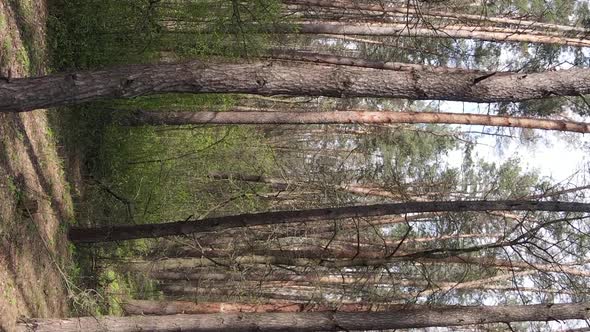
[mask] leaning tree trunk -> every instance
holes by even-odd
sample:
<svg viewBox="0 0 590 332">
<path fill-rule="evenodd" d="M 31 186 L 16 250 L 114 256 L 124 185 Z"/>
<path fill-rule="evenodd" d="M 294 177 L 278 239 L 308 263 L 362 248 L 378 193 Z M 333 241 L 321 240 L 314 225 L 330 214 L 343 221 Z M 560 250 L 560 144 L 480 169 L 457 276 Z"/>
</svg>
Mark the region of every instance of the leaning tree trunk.
<svg viewBox="0 0 590 332">
<path fill-rule="evenodd" d="M 210 232 L 233 228 L 264 225 L 277 225 L 293 223 L 352 218 L 358 218 L 424 212 L 457 212 L 480 211 L 553 211 L 576 212 L 590 212 L 590 204 L 553 201 L 524 201 L 509 200 L 505 201 L 450 201 L 416 202 L 368 205 L 331 208 L 324 208 L 294 211 L 282 211 L 246 214 L 202 219 L 193 221 L 184 221 L 154 224 L 113 226 L 93 228 L 72 228 L 69 232 L 70 240 L 77 243 L 86 243 L 116 241 L 177 235 L 184 235 L 202 232 Z"/>
<path fill-rule="evenodd" d="M 190 315 L 148 316 L 114 317 L 87 317 L 63 319 L 35 319 L 18 325 L 17 332 L 45 332 L 51 331 L 74 332 L 94 332 L 115 331 L 119 332 L 144 331 L 296 331 L 324 331 L 402 329 L 442 326 L 456 326 L 498 322 L 545 321 L 576 319 L 586 319 L 590 317 L 590 303 L 569 303 L 567 304 L 546 304 L 522 306 L 445 307 L 441 308 L 427 306 L 381 312 L 316 312 L 294 313 L 231 313 Z"/>
<path fill-rule="evenodd" d="M 590 124 L 571 121 L 542 119 L 527 117 L 456 113 L 418 112 L 401 112 L 343 111 L 303 112 L 198 112 L 186 111 L 182 112 L 174 111 L 167 112 L 147 111 L 135 111 L 125 122 L 131 125 L 178 125 L 201 124 L 286 124 L 290 125 L 301 124 L 369 124 L 420 123 L 462 124 L 551 130 L 590 133 Z"/>
<path fill-rule="evenodd" d="M 108 98 L 130 98 L 144 95 L 175 92 L 180 93 L 246 93 L 262 95 L 291 95 L 308 96 L 405 98 L 419 100 L 449 100 L 475 102 L 512 102 L 558 96 L 577 96 L 590 93 L 590 69 L 574 69 L 531 74 L 517 73 L 510 74 L 440 73 L 424 71 L 395 71 L 343 66 L 274 62 L 228 63 L 192 61 L 180 64 L 137 65 L 97 71 L 50 75 L 42 77 L 0 80 L 0 112 L 28 111 L 39 108 L 78 104 Z"/>
</svg>

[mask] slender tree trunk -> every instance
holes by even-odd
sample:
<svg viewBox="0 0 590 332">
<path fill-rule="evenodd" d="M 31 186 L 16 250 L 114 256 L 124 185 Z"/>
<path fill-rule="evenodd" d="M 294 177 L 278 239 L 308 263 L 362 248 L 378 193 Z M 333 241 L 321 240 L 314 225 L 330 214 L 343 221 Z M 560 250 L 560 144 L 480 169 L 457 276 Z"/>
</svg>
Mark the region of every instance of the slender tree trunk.
<svg viewBox="0 0 590 332">
<path fill-rule="evenodd" d="M 210 232 L 233 228 L 264 225 L 272 225 L 351 218 L 372 217 L 399 214 L 426 212 L 458 212 L 481 211 L 553 211 L 576 212 L 590 212 L 590 204 L 552 201 L 543 202 L 533 201 L 439 201 L 435 202 L 416 202 L 354 206 L 334 208 L 325 208 L 295 211 L 285 211 L 269 212 L 210 218 L 193 221 L 184 221 L 154 224 L 100 227 L 96 228 L 72 228 L 69 232 L 69 239 L 76 243 L 87 243 L 116 241 L 177 235 L 184 235 L 202 232 Z"/>
<path fill-rule="evenodd" d="M 273 300 L 299 302 L 315 302 L 319 301 L 321 297 L 316 289 L 304 286 L 298 287 L 289 287 L 289 288 L 278 286 L 249 288 L 233 287 L 223 287 L 219 288 L 211 287 L 205 288 L 192 286 L 184 284 L 178 284 L 176 285 L 162 285 L 161 289 L 166 296 L 179 300 L 188 300 L 196 298 L 206 299 L 210 301 L 215 301 L 220 299 L 220 297 L 227 301 L 248 301 L 264 299 L 266 301 Z"/>
<path fill-rule="evenodd" d="M 353 312 L 371 311 L 371 305 L 361 304 L 346 304 L 335 306 L 326 306 L 309 304 L 285 302 L 267 303 L 262 304 L 232 303 L 222 302 L 198 303 L 186 301 L 165 301 L 143 300 L 128 300 L 122 303 L 123 310 L 129 315 L 162 315 L 185 314 L 203 314 L 226 313 L 259 313 L 282 312 L 319 312 L 326 311 Z M 397 307 L 392 305 L 391 307 L 383 307 L 374 306 L 380 311 Z"/>
<path fill-rule="evenodd" d="M 404 23 L 389 23 L 385 24 L 365 23 L 338 23 L 334 22 L 312 23 L 304 23 L 295 24 L 297 33 L 308 34 L 345 35 L 382 36 L 417 37 L 446 38 L 471 39 L 498 42 L 525 42 L 567 46 L 586 47 L 590 47 L 590 41 L 583 38 L 568 37 L 549 34 L 522 33 L 517 29 L 489 28 L 488 29 L 470 26 L 423 26 L 414 27 Z"/>
<path fill-rule="evenodd" d="M 243 244 L 234 244 L 228 251 L 227 255 L 238 255 L 252 253 L 258 250 L 280 248 L 286 250 L 302 250 L 302 248 L 326 248 L 342 250 L 366 250 L 381 251 L 385 253 L 398 246 L 401 246 L 400 241 L 392 241 L 384 240 L 377 243 L 370 243 L 366 240 L 362 239 L 357 242 L 357 234 L 343 234 L 346 236 L 339 236 L 338 234 L 330 236 L 294 237 L 280 237 L 272 239 L 258 240 L 249 241 Z M 422 243 L 448 240 L 469 239 L 475 238 L 480 239 L 497 239 L 506 235 L 502 233 L 478 233 L 474 234 L 465 234 L 443 235 L 433 237 L 413 238 L 408 238 L 404 240 L 403 247 L 410 245 L 417 245 Z M 166 257 L 199 257 L 200 254 L 206 256 L 211 249 L 206 249 L 198 250 L 185 245 L 181 246 L 175 246 L 165 251 Z M 231 243 L 234 237 L 228 236 L 219 238 L 219 240 L 204 243 L 199 240 L 200 244 L 214 247 L 218 246 L 222 246 L 226 243 Z M 157 250 L 160 255 L 162 250 Z"/>
<path fill-rule="evenodd" d="M 251 234 L 248 238 L 251 240 L 267 240 L 276 238 L 289 237 L 316 236 L 317 235 L 331 237 L 336 233 L 344 231 L 359 231 L 367 228 L 371 228 L 409 222 L 427 222 L 433 218 L 436 214 L 416 214 L 390 218 L 381 218 L 376 220 L 372 220 L 361 223 L 350 222 L 326 223 L 309 227 L 299 225 L 299 227 L 292 227 L 269 231 L 265 229 L 254 229 L 255 234 Z M 238 236 L 242 236 L 243 232 L 239 230 L 227 230 L 223 235 L 233 237 Z"/>
<path fill-rule="evenodd" d="M 227 313 L 203 315 L 137 316 L 125 317 L 86 317 L 63 319 L 36 319 L 18 325 L 17 332 L 45 332 L 51 331 L 74 332 L 92 332 L 115 331 L 119 332 L 142 331 L 267 331 L 318 331 L 367 330 L 416 328 L 440 326 L 456 326 L 487 323 L 529 321 L 548 321 L 574 319 L 586 319 L 590 317 L 590 305 L 586 303 L 569 303 L 565 304 L 547 304 L 523 306 L 495 306 L 436 308 L 429 307 L 395 310 L 384 312 L 319 312 L 297 313 Z"/>
<path fill-rule="evenodd" d="M 562 273 L 575 276 L 590 277 L 590 271 L 579 268 L 574 265 L 564 265 L 556 263 L 534 263 L 519 261 L 496 259 L 492 259 L 479 257 L 457 256 L 440 259 L 419 258 L 420 261 L 428 263 L 461 264 L 469 264 L 490 267 L 514 269 L 534 269 L 543 272 Z M 373 266 L 373 264 L 378 264 L 377 261 L 370 262 L 368 266 Z"/>
<path fill-rule="evenodd" d="M 309 6 L 335 8 L 350 10 L 356 10 L 373 11 L 383 13 L 395 13 L 405 15 L 416 15 L 439 18 L 457 19 L 463 21 L 472 21 L 475 23 L 491 23 L 511 25 L 528 29 L 535 29 L 552 30 L 564 32 L 575 32 L 583 34 L 589 34 L 590 30 L 583 27 L 579 27 L 546 23 L 506 17 L 495 17 L 451 12 L 435 11 L 403 6 L 397 4 L 393 5 L 373 4 L 347 0 L 283 0 L 282 3 L 304 6 Z"/>
<path fill-rule="evenodd" d="M 430 193 L 422 197 L 405 193 L 395 193 L 391 191 L 374 186 L 350 184 L 344 185 L 335 185 L 336 189 L 353 194 L 365 196 L 374 196 L 392 199 L 398 201 L 423 201 L 432 200 L 433 197 L 437 197 L 440 199 L 443 195 L 440 193 Z M 265 183 L 271 185 L 273 189 L 280 189 L 284 190 L 290 187 L 317 187 L 317 183 L 310 182 L 296 183 L 290 183 L 286 180 L 272 178 L 261 175 L 234 173 L 212 173 L 208 177 L 218 180 L 232 180 L 252 182 Z M 345 153 L 350 153 L 350 151 L 342 151 Z"/>
<path fill-rule="evenodd" d="M 422 289 L 417 292 L 410 292 L 404 295 L 405 298 L 415 298 L 421 296 L 428 296 L 434 293 L 460 289 L 467 289 L 514 290 L 515 286 L 511 285 L 497 285 L 496 282 L 536 273 L 536 270 L 527 270 L 519 272 L 512 271 L 496 276 L 472 281 L 460 282 L 414 279 L 408 279 L 398 275 L 369 274 L 365 275 L 336 275 L 324 270 L 322 275 L 320 270 L 312 274 L 305 274 L 301 275 L 293 274 L 268 273 L 264 276 L 262 271 L 254 275 L 243 273 L 241 275 L 229 273 L 200 273 L 162 272 L 154 272 L 150 276 L 168 276 L 165 281 L 186 281 L 197 282 L 204 292 L 209 288 L 215 288 L 219 281 L 226 281 L 225 287 L 231 287 L 242 290 L 281 286 L 283 288 L 300 285 L 315 287 L 319 289 L 331 288 L 336 290 L 346 287 L 369 287 L 382 286 L 389 287 L 393 285 L 398 286 L 409 286 Z M 544 292 L 544 290 L 536 288 L 519 288 L 528 291 Z M 559 293 L 558 289 L 547 289 L 546 292 Z M 564 290 L 563 295 L 569 292 Z M 228 279 L 233 282 L 227 283 Z"/>
<path fill-rule="evenodd" d="M 301 34 L 352 35 L 425 38 L 445 38 L 470 39 L 497 42 L 522 42 L 581 47 L 590 47 L 590 41 L 582 37 L 570 37 L 560 32 L 548 31 L 540 31 L 524 27 L 516 28 L 510 28 L 487 26 L 479 26 L 455 24 L 410 24 L 406 22 L 394 23 L 396 22 L 379 23 L 363 21 L 359 22 L 341 22 L 337 20 L 326 20 L 318 21 L 313 19 L 309 21 L 301 21 L 294 24 L 295 29 L 290 25 L 275 25 L 267 27 L 262 26 L 258 27 L 259 31 L 273 33 L 288 33 L 295 32 Z M 210 32 L 208 30 L 195 27 L 191 29 L 179 29 L 169 30 L 166 32 L 177 34 L 198 34 Z"/>
<path fill-rule="evenodd" d="M 28 111 L 33 109 L 78 104 L 108 98 L 130 98 L 138 96 L 162 93 L 246 93 L 264 95 L 293 95 L 308 96 L 405 98 L 419 100 L 449 100 L 475 102 L 511 102 L 559 96 L 577 96 L 590 93 L 590 69 L 574 69 L 540 73 L 524 74 L 483 75 L 459 73 L 447 73 L 443 74 L 423 71 L 394 71 L 365 68 L 311 64 L 266 62 L 238 63 L 205 63 L 198 60 L 180 64 L 162 64 L 121 67 L 98 71 L 51 75 L 42 77 L 0 80 L 0 112 Z"/>
<path fill-rule="evenodd" d="M 135 111 L 125 124 L 138 125 L 179 125 L 202 124 L 338 124 L 381 124 L 404 123 L 429 123 L 460 124 L 525 128 L 590 133 L 590 124 L 571 121 L 542 119 L 527 117 L 516 117 L 512 116 L 454 113 L 420 112 L 394 112 L 346 111 L 314 112 L 193 112 L 189 111 L 181 112 Z"/>
<path fill-rule="evenodd" d="M 448 283 L 445 285 L 437 285 L 437 282 L 428 289 L 425 289 L 413 295 L 414 296 L 423 296 L 427 297 L 435 293 L 443 293 L 451 290 L 458 289 L 470 289 L 488 286 L 492 287 L 495 282 L 509 279 L 513 279 L 527 275 L 533 274 L 537 271 L 534 270 L 527 270 L 519 272 L 510 271 L 510 272 L 498 275 L 492 277 L 463 282 L 455 283 Z"/>
<path fill-rule="evenodd" d="M 557 263 L 538 263 L 497 259 L 491 259 L 483 257 L 471 257 L 463 255 L 437 258 L 421 257 L 422 252 L 404 252 L 399 249 L 395 256 L 386 255 L 381 252 L 366 252 L 361 255 L 351 251 L 331 252 L 334 256 L 319 252 L 299 252 L 295 250 L 290 252 L 286 251 L 279 255 L 270 256 L 262 255 L 238 256 L 231 259 L 223 258 L 171 258 L 154 261 L 125 262 L 126 266 L 132 270 L 143 271 L 147 273 L 163 271 L 189 271 L 196 268 L 222 266 L 241 265 L 277 265 L 307 267 L 323 267 L 340 269 L 358 267 L 371 267 L 382 266 L 399 262 L 416 261 L 424 263 L 447 264 L 467 264 L 504 269 L 523 269 L 527 270 L 534 269 L 543 272 L 561 273 L 575 276 L 590 277 L 590 272 L 572 265 L 565 265 Z M 330 259 L 338 256 L 339 259 Z"/>
<path fill-rule="evenodd" d="M 442 73 L 449 73 L 453 72 L 462 73 L 471 73 L 486 74 L 486 71 L 473 70 L 461 68 L 456 68 L 437 66 L 431 66 L 405 63 L 382 61 L 372 60 L 355 57 L 349 57 L 330 54 L 324 54 L 291 50 L 284 50 L 276 49 L 271 52 L 271 58 L 278 59 L 296 61 L 300 61 L 338 65 L 353 66 L 359 67 L 379 69 L 399 71 L 426 71 Z"/>
</svg>

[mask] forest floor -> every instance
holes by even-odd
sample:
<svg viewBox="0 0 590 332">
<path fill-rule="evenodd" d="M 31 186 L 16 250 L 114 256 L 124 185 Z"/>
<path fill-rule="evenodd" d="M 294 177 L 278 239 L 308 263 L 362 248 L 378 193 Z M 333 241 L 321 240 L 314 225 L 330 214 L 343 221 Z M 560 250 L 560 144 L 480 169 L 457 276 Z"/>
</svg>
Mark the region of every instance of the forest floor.
<svg viewBox="0 0 590 332">
<path fill-rule="evenodd" d="M 74 220 L 74 209 L 52 129 L 45 110 L 16 114 L 0 114 L 0 331 L 12 331 L 19 319 L 30 317 L 52 317 L 67 316 L 69 309 L 68 272 L 71 267 L 71 256 L 66 237 L 67 226 Z M 44 74 L 47 69 L 46 44 L 45 35 L 47 12 L 45 0 L 0 0 L 0 76 L 12 78 Z"/>
</svg>

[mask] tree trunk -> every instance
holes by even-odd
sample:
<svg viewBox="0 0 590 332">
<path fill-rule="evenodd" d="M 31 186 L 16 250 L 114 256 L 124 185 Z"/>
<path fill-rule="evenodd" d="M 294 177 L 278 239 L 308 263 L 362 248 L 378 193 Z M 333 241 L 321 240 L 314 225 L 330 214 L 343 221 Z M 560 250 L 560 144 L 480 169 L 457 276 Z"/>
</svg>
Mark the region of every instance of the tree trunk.
<svg viewBox="0 0 590 332">
<path fill-rule="evenodd" d="M 258 313 L 281 312 L 312 312 L 333 311 L 337 310 L 341 312 L 358 312 L 371 310 L 371 306 L 362 304 L 345 304 L 333 307 L 327 306 L 308 304 L 283 302 L 258 304 L 238 303 L 217 302 L 209 303 L 198 303 L 186 301 L 165 301 L 143 300 L 128 300 L 122 303 L 123 310 L 129 315 L 162 315 L 185 314 L 203 314 L 226 313 Z M 386 307 L 379 308 L 382 312 Z"/>
<path fill-rule="evenodd" d="M 281 229 L 274 229 L 269 231 L 268 229 L 254 229 L 254 234 L 247 234 L 249 241 L 257 240 L 266 241 L 278 238 L 290 237 L 321 236 L 325 236 L 331 238 L 334 234 L 343 231 L 349 231 L 353 230 L 356 232 L 368 228 L 374 228 L 378 226 L 385 226 L 395 224 L 410 222 L 427 222 L 437 215 L 433 214 L 422 213 L 390 218 L 383 218 L 367 221 L 360 224 L 349 220 L 345 222 L 317 224 L 312 227 L 305 227 L 305 225 L 299 225 L 299 227 L 284 227 Z M 237 228 L 233 230 L 226 230 L 223 235 L 230 237 L 242 236 L 245 234 Z M 204 243 L 210 244 L 214 242 L 205 240 Z M 207 234 L 210 236 L 218 236 L 215 234 Z"/>
<path fill-rule="evenodd" d="M 205 63 L 198 60 L 180 64 L 137 65 L 98 71 L 51 75 L 42 77 L 0 80 L 0 112 L 28 111 L 41 108 L 71 105 L 108 98 L 124 98 L 163 93 L 246 93 L 264 95 L 288 95 L 311 96 L 404 98 L 420 100 L 449 100 L 473 102 L 512 102 L 558 96 L 577 96 L 590 93 L 590 69 L 575 69 L 529 74 L 518 73 L 497 75 L 491 74 L 484 75 L 459 73 L 447 73 L 443 74 L 423 71 L 394 71 L 355 67 L 271 62 L 232 63 Z"/>
<path fill-rule="evenodd" d="M 590 41 L 583 38 L 573 38 L 561 36 L 543 34 L 523 33 L 516 29 L 489 28 L 487 31 L 483 28 L 468 26 L 431 26 L 415 27 L 402 23 L 375 24 L 367 23 L 352 24 L 331 22 L 317 23 L 306 23 L 300 23 L 295 25 L 297 33 L 308 34 L 343 35 L 380 36 L 409 37 L 451 38 L 466 39 L 472 39 L 496 42 L 525 42 L 567 46 L 586 47 L 590 47 Z"/>
<path fill-rule="evenodd" d="M 493 115 L 454 113 L 422 112 L 399 112 L 341 111 L 303 112 L 193 112 L 189 111 L 181 112 L 136 111 L 124 123 L 132 125 L 179 125 L 202 124 L 338 124 L 381 124 L 404 123 L 430 123 L 481 125 L 488 126 L 511 127 L 590 133 L 590 124 L 571 121 L 542 119 L 527 117 L 520 117 Z"/>
<path fill-rule="evenodd" d="M 130 225 L 115 226 L 92 228 L 72 228 L 69 232 L 69 239 L 76 243 L 88 243 L 116 241 L 177 235 L 184 235 L 202 232 L 210 232 L 233 228 L 263 225 L 272 225 L 351 218 L 371 217 L 380 216 L 424 212 L 457 212 L 480 211 L 553 211 L 576 212 L 590 212 L 590 204 L 553 201 L 549 202 L 507 200 L 509 201 L 448 201 L 399 203 L 312 209 L 308 210 L 267 212 L 210 218 L 192 221 L 184 221 L 154 224 Z"/>
<path fill-rule="evenodd" d="M 532 321 L 548 321 L 574 319 L 586 319 L 590 317 L 590 303 L 569 303 L 567 304 L 546 304 L 522 306 L 494 306 L 433 308 L 428 306 L 382 312 L 317 312 L 295 313 L 231 313 L 195 315 L 145 316 L 117 317 L 108 316 L 102 317 L 86 317 L 63 319 L 35 319 L 18 325 L 17 332 L 45 332 L 53 331 L 72 332 L 94 332 L 115 331 L 119 332 L 144 331 L 291 331 L 318 331 L 367 330 L 417 328 L 443 326 L 456 326 L 486 323 Z"/>
<path fill-rule="evenodd" d="M 467 264 L 478 265 L 486 267 L 490 267 L 514 269 L 514 268 L 527 270 L 532 269 L 543 272 L 561 273 L 575 276 L 586 277 L 590 277 L 590 271 L 586 271 L 583 267 L 578 268 L 574 265 L 561 264 L 557 263 L 534 263 L 522 261 L 506 260 L 481 257 L 455 256 L 442 259 L 418 258 L 419 261 L 427 263 L 462 264 Z M 367 262 L 368 266 L 379 265 L 378 261 Z M 382 259 L 380 263 L 384 262 Z"/>
<path fill-rule="evenodd" d="M 170 258 L 153 261 L 146 261 L 126 262 L 125 266 L 133 270 L 144 271 L 148 273 L 155 271 L 189 271 L 197 268 L 206 267 L 238 265 L 283 265 L 287 266 L 316 267 L 320 266 L 339 269 L 358 267 L 372 267 L 408 261 L 416 261 L 424 263 L 445 264 L 467 264 L 504 269 L 521 269 L 528 270 L 533 269 L 543 272 L 561 273 L 575 276 L 590 277 L 590 272 L 571 264 L 547 263 L 539 263 L 524 261 L 507 260 L 484 257 L 476 257 L 463 255 L 458 248 L 454 256 L 442 255 L 438 257 L 430 257 L 428 250 L 411 252 L 399 250 L 392 256 L 390 252 L 364 250 L 358 252 L 354 250 L 325 250 L 319 249 L 315 251 L 303 251 L 291 250 L 259 252 L 255 255 L 218 258 L 203 257 L 199 258 Z M 470 250 L 466 252 L 483 250 L 484 245 L 480 247 L 475 246 L 475 250 Z M 496 242 L 492 245 L 501 245 Z"/>
<path fill-rule="evenodd" d="M 324 54 L 291 50 L 284 50 L 277 49 L 272 50 L 270 58 L 295 61 L 300 61 L 338 65 L 353 66 L 359 67 L 379 69 L 399 71 L 426 71 L 442 73 L 449 73 L 453 72 L 460 73 L 472 73 L 485 74 L 490 72 L 460 68 L 445 67 L 439 66 L 429 66 L 425 65 L 404 63 L 372 60 L 355 57 L 349 57 L 330 54 Z"/>
<path fill-rule="evenodd" d="M 334 234 L 326 236 L 290 237 L 278 237 L 272 238 L 268 237 L 262 240 L 251 239 L 246 235 L 244 243 L 236 244 L 235 242 L 228 251 L 227 256 L 232 255 L 242 255 L 251 253 L 263 248 L 268 249 L 279 248 L 285 250 L 300 250 L 305 247 L 326 248 L 345 250 L 366 250 L 381 251 L 385 253 L 392 249 L 402 245 L 399 241 L 394 241 L 384 240 L 377 243 L 371 243 L 366 239 L 359 240 L 356 234 Z M 433 242 L 438 242 L 447 240 L 470 239 L 498 239 L 506 235 L 502 233 L 476 233 L 472 234 L 463 234 L 441 235 L 432 237 L 412 238 L 406 238 L 403 243 L 404 247 L 409 245 L 416 246 L 422 243 Z M 180 245 L 176 245 L 164 251 L 165 257 L 196 257 L 205 256 L 213 249 L 204 248 L 198 250 L 192 246 Z M 235 233 L 234 236 L 220 236 L 218 240 L 203 241 L 199 238 L 199 242 L 202 246 L 219 247 L 231 242 L 235 237 Z M 158 254 L 162 254 L 161 249 L 156 249 Z M 406 220 L 408 223 L 412 220 Z"/>
<path fill-rule="evenodd" d="M 505 17 L 496 17 L 459 13 L 427 10 L 422 8 L 407 7 L 402 5 L 373 4 L 347 0 L 282 0 L 283 3 L 304 6 L 309 6 L 335 8 L 350 10 L 356 10 L 373 11 L 383 13 L 395 13 L 405 15 L 414 15 L 438 18 L 455 19 L 463 21 L 472 21 L 478 23 L 491 23 L 511 25 L 521 28 L 532 29 L 554 30 L 564 32 L 576 32 L 582 34 L 589 34 L 590 30 L 583 27 L 579 27 L 531 21 L 521 19 Z"/>
</svg>

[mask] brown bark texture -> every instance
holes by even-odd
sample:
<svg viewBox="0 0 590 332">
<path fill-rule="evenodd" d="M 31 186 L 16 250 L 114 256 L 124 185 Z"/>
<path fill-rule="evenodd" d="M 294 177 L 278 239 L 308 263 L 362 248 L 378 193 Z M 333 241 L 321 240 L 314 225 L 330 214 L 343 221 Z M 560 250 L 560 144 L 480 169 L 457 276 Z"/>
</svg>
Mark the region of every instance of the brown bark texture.
<svg viewBox="0 0 590 332">
<path fill-rule="evenodd" d="M 382 97 L 424 100 L 450 100 L 485 103 L 492 102 L 511 102 L 560 96 L 577 96 L 590 93 L 590 69 L 575 69 L 538 73 L 489 74 L 483 75 L 467 73 L 439 73 L 423 71 L 396 71 L 344 66 L 264 61 L 247 63 L 229 63 L 192 61 L 187 63 L 171 64 L 137 65 L 104 70 L 51 75 L 40 77 L 0 80 L 0 112 L 29 111 L 34 109 L 70 105 L 110 98 L 130 98 L 138 96 L 162 93 L 242 93 L 264 95 L 328 96 L 335 97 Z"/>
<path fill-rule="evenodd" d="M 575 212 L 590 212 L 590 204 L 570 202 L 548 201 L 530 201 L 506 200 L 504 201 L 447 201 L 398 203 L 312 209 L 295 211 L 283 211 L 256 213 L 210 218 L 192 221 L 184 221 L 153 224 L 113 226 L 94 228 L 72 228 L 69 232 L 69 239 L 76 243 L 86 243 L 116 241 L 177 235 L 184 235 L 203 232 L 210 232 L 233 228 L 266 225 L 272 225 L 351 218 L 371 217 L 388 215 L 427 212 L 457 212 L 480 211 L 552 211 Z"/>
<path fill-rule="evenodd" d="M 470 114 L 462 113 L 406 112 L 381 111 L 377 112 L 367 111 L 336 111 L 302 112 L 197 112 L 186 111 L 182 112 L 174 111 L 165 112 L 151 111 L 136 111 L 127 119 L 129 125 L 179 125 L 202 124 L 327 124 L 374 124 L 417 123 L 458 124 L 509 127 L 577 132 L 584 133 L 590 133 L 590 124 L 581 122 L 498 115 Z"/>
<path fill-rule="evenodd" d="M 590 305 L 586 303 L 570 303 L 568 304 L 546 304 L 523 306 L 493 306 L 437 308 L 425 307 L 421 309 L 416 308 L 383 312 L 315 312 L 293 313 L 230 313 L 195 315 L 143 316 L 117 317 L 108 316 L 100 317 L 87 317 L 60 319 L 35 319 L 18 325 L 17 332 L 46 332 L 51 331 L 74 332 L 94 332 L 115 331 L 119 332 L 152 331 L 326 331 L 394 329 L 446 326 L 455 326 L 501 322 L 536 321 L 549 321 L 573 319 L 586 319 L 590 317 Z"/>
</svg>

